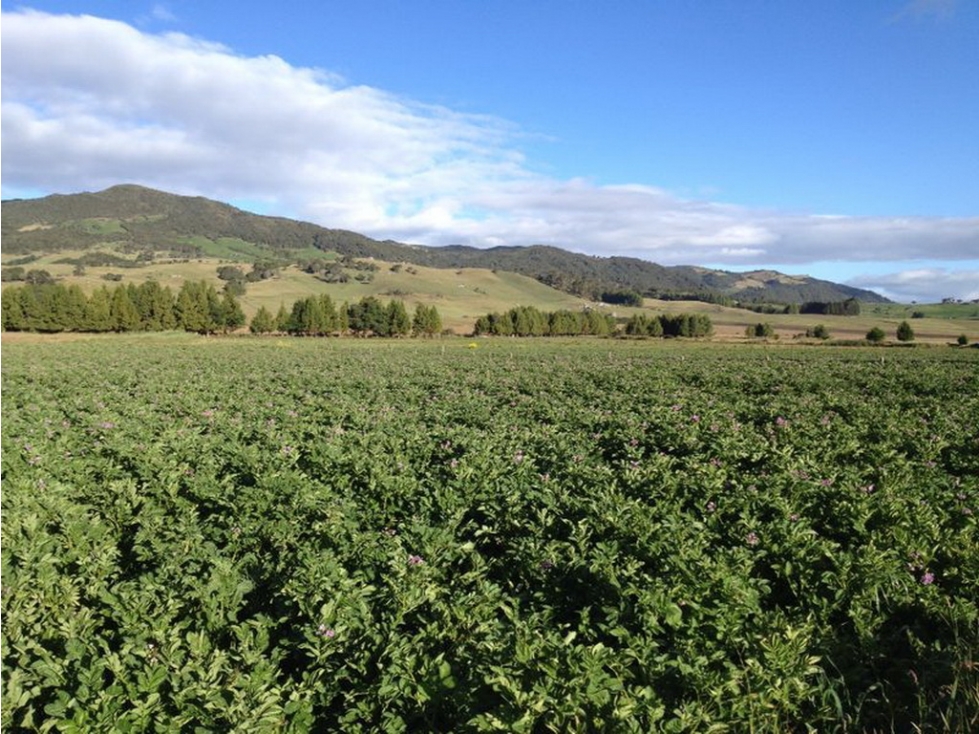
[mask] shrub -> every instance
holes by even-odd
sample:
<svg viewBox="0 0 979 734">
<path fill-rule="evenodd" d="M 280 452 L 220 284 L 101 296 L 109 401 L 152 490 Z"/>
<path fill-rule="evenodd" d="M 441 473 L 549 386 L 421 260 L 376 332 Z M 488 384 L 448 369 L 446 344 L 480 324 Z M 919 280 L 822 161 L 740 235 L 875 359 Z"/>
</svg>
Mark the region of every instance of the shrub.
<svg viewBox="0 0 979 734">
<path fill-rule="evenodd" d="M 873 327 L 866 335 L 866 340 L 872 343 L 879 343 L 883 341 L 886 337 L 885 333 L 881 328 L 877 327 Z"/>
<path fill-rule="evenodd" d="M 898 341 L 905 342 L 913 341 L 915 337 L 913 329 L 907 321 L 902 321 L 897 328 L 896 335 Z"/>
</svg>

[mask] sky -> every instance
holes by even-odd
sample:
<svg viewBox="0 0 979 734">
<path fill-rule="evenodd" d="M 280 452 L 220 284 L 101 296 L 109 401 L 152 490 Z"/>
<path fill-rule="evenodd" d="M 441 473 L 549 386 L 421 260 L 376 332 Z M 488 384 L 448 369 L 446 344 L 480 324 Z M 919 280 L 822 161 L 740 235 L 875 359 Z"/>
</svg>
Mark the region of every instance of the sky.
<svg viewBox="0 0 979 734">
<path fill-rule="evenodd" d="M 868 288 L 900 302 L 979 298 L 979 0 L 823 0 L 812 2 L 645 0 L 403 0 L 224 2 L 205 0 L 32 0 L 4 3 L 0 20 L 2 189 L 3 199 L 94 191 L 125 182 L 225 201 L 250 210 L 417 244 L 489 246 L 547 244 L 594 255 L 637 257 L 667 265 L 692 264 L 737 271 L 767 268 Z"/>
</svg>

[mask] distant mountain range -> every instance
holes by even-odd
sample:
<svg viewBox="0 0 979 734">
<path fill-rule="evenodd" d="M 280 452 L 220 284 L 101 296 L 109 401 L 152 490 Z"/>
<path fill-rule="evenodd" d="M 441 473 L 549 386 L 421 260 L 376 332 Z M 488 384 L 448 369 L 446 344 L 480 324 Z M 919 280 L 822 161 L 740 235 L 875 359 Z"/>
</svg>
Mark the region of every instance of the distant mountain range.
<svg viewBox="0 0 979 734">
<path fill-rule="evenodd" d="M 737 273 L 692 266 L 664 266 L 636 258 L 588 256 L 544 245 L 479 248 L 458 245 L 435 247 L 376 240 L 357 233 L 279 217 L 256 215 L 207 198 L 182 196 L 127 183 L 96 192 L 2 201 L 2 239 L 4 253 L 24 255 L 108 247 L 122 253 L 180 257 L 206 257 L 218 249 L 231 247 L 240 259 L 290 261 L 308 260 L 320 252 L 439 268 L 482 268 L 513 272 L 532 277 L 559 290 L 595 299 L 607 294 L 636 293 L 645 297 L 750 302 L 800 303 L 810 301 L 841 301 L 852 297 L 867 302 L 888 302 L 874 292 L 803 276 L 791 276 L 768 270 Z"/>
</svg>

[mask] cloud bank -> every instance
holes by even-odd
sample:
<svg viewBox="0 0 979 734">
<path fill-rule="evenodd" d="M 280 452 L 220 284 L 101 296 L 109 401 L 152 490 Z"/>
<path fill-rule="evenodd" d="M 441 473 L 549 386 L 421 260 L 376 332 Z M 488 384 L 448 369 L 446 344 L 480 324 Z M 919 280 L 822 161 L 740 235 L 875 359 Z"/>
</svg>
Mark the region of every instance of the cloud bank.
<svg viewBox="0 0 979 734">
<path fill-rule="evenodd" d="M 666 264 L 710 262 L 735 267 L 772 263 L 799 265 L 814 261 L 966 260 L 979 254 L 979 218 L 844 217 L 767 211 L 686 198 L 646 185 L 601 186 L 584 179 L 560 180 L 538 173 L 520 150 L 522 132 L 507 121 L 420 103 L 367 86 L 351 84 L 325 70 L 294 67 L 276 56 L 244 57 L 223 46 L 175 33 L 149 34 L 119 21 L 21 11 L 3 13 L 2 155 L 5 196 L 17 191 L 74 192 L 130 182 L 230 201 L 260 202 L 266 211 L 382 237 L 429 244 L 463 243 L 478 246 L 548 243 L 587 253 L 632 255 Z"/>
<path fill-rule="evenodd" d="M 850 279 L 847 284 L 860 288 L 871 289 L 893 300 L 901 302 L 915 302 L 924 303 L 937 302 L 947 297 L 955 297 L 965 301 L 979 301 L 979 269 L 953 271 L 943 268 L 921 268 L 880 275 L 867 275 Z"/>
</svg>

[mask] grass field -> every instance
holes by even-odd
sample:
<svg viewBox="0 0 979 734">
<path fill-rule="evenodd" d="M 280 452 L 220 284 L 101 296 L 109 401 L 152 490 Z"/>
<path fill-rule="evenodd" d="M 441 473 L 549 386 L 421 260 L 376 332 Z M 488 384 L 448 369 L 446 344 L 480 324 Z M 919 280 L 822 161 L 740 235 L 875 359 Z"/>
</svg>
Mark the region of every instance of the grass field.
<svg viewBox="0 0 979 734">
<path fill-rule="evenodd" d="M 766 347 L 677 341 L 454 339 L 409 341 L 215 337 L 173 334 L 93 337 L 3 337 L 2 724 L 4 730 L 700 732 L 975 731 L 979 725 L 979 350 Z"/>
</svg>

